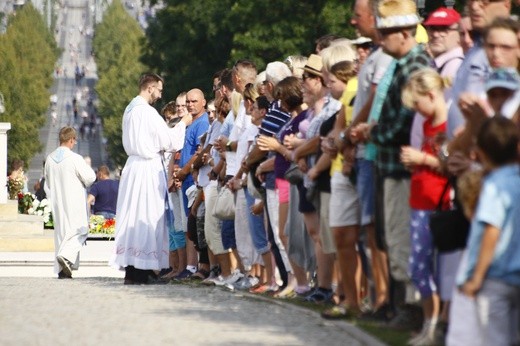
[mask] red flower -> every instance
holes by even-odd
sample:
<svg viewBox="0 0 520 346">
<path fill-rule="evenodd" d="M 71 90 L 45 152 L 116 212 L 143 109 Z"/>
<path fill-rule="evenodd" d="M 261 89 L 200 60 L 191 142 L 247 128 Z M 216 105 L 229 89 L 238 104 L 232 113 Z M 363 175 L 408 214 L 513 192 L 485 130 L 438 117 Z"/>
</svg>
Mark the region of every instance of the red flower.
<svg viewBox="0 0 520 346">
<path fill-rule="evenodd" d="M 104 222 L 103 227 L 105 229 L 107 229 L 111 227 L 115 226 L 115 220 L 113 219 L 108 219 Z"/>
</svg>

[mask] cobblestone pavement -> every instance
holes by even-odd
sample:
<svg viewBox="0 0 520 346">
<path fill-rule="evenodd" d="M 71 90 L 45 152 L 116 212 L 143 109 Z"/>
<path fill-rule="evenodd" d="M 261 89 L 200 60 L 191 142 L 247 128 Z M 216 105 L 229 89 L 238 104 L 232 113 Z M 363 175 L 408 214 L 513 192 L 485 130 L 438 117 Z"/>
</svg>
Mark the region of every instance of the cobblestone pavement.
<svg viewBox="0 0 520 346">
<path fill-rule="evenodd" d="M 148 345 L 367 345 L 380 344 L 365 333 L 343 321 L 339 322 L 324 321 L 314 312 L 286 303 L 279 303 L 252 297 L 248 294 L 233 293 L 217 288 L 174 284 L 150 286 L 124 286 L 121 278 L 107 277 L 76 278 L 72 280 L 60 280 L 53 278 L 15 277 L 0 277 L 0 345 Z"/>
</svg>

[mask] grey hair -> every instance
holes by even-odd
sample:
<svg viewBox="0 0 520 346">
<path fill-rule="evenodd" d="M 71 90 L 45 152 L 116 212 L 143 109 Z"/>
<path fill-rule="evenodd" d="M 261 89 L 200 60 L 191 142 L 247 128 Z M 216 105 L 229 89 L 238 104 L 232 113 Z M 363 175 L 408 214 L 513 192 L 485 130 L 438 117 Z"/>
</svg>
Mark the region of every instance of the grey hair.
<svg viewBox="0 0 520 346">
<path fill-rule="evenodd" d="M 292 73 L 288 66 L 282 62 L 276 61 L 268 64 L 266 68 L 266 81 L 271 83 L 276 86 L 280 81 L 287 77 L 292 76 Z"/>
</svg>

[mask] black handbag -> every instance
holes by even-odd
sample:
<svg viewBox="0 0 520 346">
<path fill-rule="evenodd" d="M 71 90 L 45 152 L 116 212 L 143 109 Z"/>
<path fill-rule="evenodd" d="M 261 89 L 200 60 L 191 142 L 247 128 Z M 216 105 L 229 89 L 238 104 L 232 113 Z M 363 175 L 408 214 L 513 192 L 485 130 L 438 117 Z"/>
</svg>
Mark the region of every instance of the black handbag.
<svg viewBox="0 0 520 346">
<path fill-rule="evenodd" d="M 449 210 L 441 210 L 442 206 L 442 202 L 446 193 L 449 189 L 450 184 L 448 181 L 440 198 L 435 211 L 431 214 L 429 223 L 432 236 L 433 243 L 437 250 L 442 253 L 455 251 L 466 247 L 470 224 L 462 212 L 462 208 L 455 203 L 454 208 Z"/>
<path fill-rule="evenodd" d="M 303 182 L 304 174 L 296 163 L 291 163 L 290 167 L 287 170 L 284 175 L 285 180 L 286 180 L 291 184 L 297 185 L 298 184 Z"/>
</svg>

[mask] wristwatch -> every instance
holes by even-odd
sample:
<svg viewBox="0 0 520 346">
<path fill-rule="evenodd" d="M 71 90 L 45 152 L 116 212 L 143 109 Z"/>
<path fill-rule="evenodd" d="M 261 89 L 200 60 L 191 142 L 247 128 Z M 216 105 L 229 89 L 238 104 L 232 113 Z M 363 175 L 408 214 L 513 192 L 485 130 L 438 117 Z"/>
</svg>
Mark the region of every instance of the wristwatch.
<svg viewBox="0 0 520 346">
<path fill-rule="evenodd" d="M 448 146 L 448 142 L 445 143 L 441 145 L 439 152 L 439 160 L 443 163 L 445 163 L 447 160 L 449 156 Z"/>
<path fill-rule="evenodd" d="M 340 132 L 339 137 L 342 142 L 347 142 L 347 138 L 346 135 L 345 130 L 344 130 Z"/>
<path fill-rule="evenodd" d="M 232 151 L 231 144 L 233 142 L 229 141 L 228 141 L 226 145 L 226 151 Z"/>
</svg>

